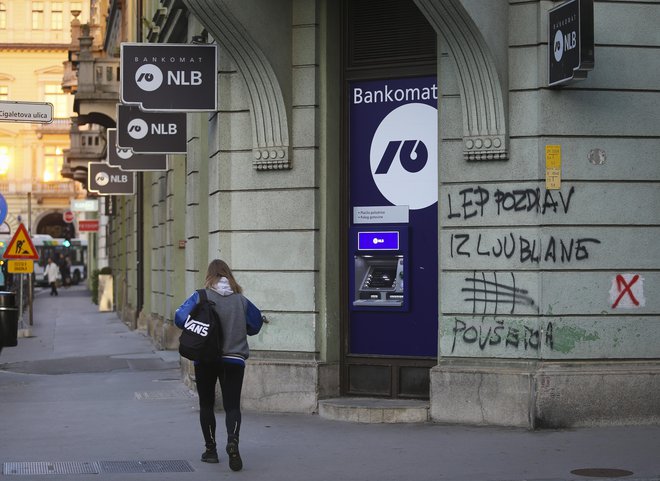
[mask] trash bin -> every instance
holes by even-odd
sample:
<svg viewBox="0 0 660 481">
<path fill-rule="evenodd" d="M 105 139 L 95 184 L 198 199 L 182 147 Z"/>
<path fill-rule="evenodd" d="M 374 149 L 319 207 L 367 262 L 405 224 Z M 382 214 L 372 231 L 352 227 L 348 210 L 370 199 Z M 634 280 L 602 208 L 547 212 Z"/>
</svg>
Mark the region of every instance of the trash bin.
<svg viewBox="0 0 660 481">
<path fill-rule="evenodd" d="M 16 305 L 16 295 L 14 292 L 0 291 L 0 347 L 13 347 L 18 345 L 18 323 L 19 311 Z"/>
</svg>

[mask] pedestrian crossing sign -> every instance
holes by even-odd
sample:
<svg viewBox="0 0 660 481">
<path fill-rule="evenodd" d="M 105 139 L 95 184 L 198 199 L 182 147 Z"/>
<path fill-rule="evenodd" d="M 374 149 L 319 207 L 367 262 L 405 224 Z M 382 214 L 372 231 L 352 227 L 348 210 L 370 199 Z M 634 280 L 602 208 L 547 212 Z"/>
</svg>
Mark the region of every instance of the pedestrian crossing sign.
<svg viewBox="0 0 660 481">
<path fill-rule="evenodd" d="M 12 238 L 3 255 L 3 258 L 8 259 L 21 259 L 25 260 L 27 259 L 38 260 L 39 256 L 29 235 L 24 225 L 20 223 L 17 230 Z"/>
</svg>

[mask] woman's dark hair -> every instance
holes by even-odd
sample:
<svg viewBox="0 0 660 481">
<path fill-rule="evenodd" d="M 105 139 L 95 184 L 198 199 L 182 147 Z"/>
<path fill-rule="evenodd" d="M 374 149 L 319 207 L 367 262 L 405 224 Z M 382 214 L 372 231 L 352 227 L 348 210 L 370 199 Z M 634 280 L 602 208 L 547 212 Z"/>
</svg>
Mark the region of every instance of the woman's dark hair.
<svg viewBox="0 0 660 481">
<path fill-rule="evenodd" d="M 228 264 L 222 260 L 218 259 L 214 259 L 209 265 L 207 271 L 205 282 L 205 287 L 210 288 L 218 282 L 223 277 L 228 279 L 231 289 L 236 293 L 242 293 L 242 287 L 237 282 Z"/>
</svg>

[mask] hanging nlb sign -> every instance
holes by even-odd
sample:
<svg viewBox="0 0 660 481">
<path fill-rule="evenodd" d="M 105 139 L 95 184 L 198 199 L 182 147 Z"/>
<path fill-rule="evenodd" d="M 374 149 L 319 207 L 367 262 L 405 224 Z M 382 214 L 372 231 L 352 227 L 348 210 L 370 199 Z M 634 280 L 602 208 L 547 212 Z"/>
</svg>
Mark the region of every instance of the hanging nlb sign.
<svg viewBox="0 0 660 481">
<path fill-rule="evenodd" d="M 549 86 L 560 86 L 576 80 L 586 79 L 588 71 L 594 69 L 594 23 L 593 0 L 569 0 L 548 11 L 548 58 Z"/>
<path fill-rule="evenodd" d="M 179 111 L 183 112 L 212 111 L 217 110 L 217 45 L 162 44 L 121 43 L 121 103 L 137 105 L 144 111 Z"/>
</svg>

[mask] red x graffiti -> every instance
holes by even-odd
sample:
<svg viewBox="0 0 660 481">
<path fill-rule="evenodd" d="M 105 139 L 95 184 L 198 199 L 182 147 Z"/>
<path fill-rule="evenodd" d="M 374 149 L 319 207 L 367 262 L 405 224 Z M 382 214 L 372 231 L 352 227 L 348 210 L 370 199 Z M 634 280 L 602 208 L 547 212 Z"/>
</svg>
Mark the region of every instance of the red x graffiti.
<svg viewBox="0 0 660 481">
<path fill-rule="evenodd" d="M 639 275 L 635 275 L 631 280 L 630 283 L 627 283 L 624 277 L 620 274 L 616 276 L 617 287 L 620 292 L 618 297 L 612 306 L 612 309 L 616 308 L 622 298 L 626 294 L 628 294 L 635 306 L 639 306 L 639 301 L 635 297 L 631 290 L 633 285 L 639 280 Z"/>
</svg>

